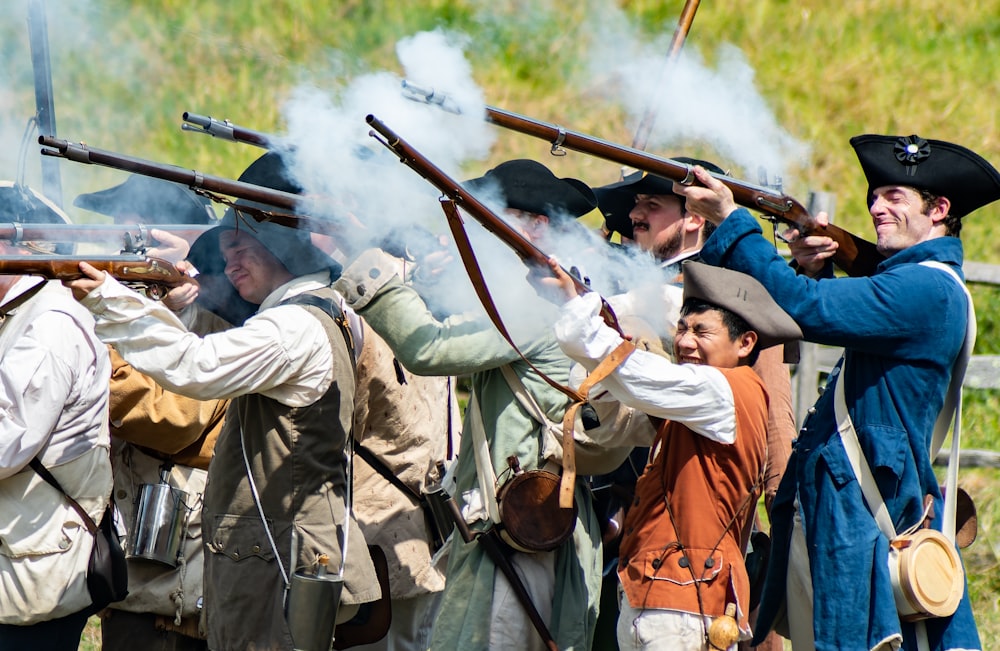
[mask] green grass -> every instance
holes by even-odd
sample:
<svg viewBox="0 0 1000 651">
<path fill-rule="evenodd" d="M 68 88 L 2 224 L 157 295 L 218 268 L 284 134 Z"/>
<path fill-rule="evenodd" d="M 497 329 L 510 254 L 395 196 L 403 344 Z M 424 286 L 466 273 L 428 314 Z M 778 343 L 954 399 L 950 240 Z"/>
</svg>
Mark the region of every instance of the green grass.
<svg viewBox="0 0 1000 651">
<path fill-rule="evenodd" d="M 581 61 L 604 39 L 594 26 L 610 22 L 600 13 L 616 6 L 637 25 L 638 38 L 669 40 L 683 3 L 658 0 L 589 0 L 573 3 L 520 0 L 279 0 L 267 3 L 110 0 L 62 6 L 48 0 L 59 135 L 103 148 L 234 178 L 260 151 L 180 132 L 180 115 L 185 109 L 226 119 L 259 131 L 281 131 L 281 104 L 304 79 L 332 90 L 359 73 L 385 69 L 399 73 L 394 51 L 395 41 L 418 31 L 441 27 L 470 35 L 467 56 L 489 103 L 617 142 L 629 143 L 634 129 L 620 103 L 606 93 L 608 80 L 592 78 Z M 738 45 L 754 72 L 754 82 L 784 129 L 813 148 L 810 162 L 784 179 L 787 191 L 803 200 L 809 188 L 838 194 L 837 224 L 870 238 L 871 230 L 864 204 L 865 184 L 847 140 L 860 132 L 909 133 L 966 144 L 997 165 L 1000 156 L 1000 0 L 972 0 L 962 3 L 939 0 L 801 0 L 705 0 L 700 7 L 687 42 L 713 64 L 723 43 Z M 1000 519 L 992 496 L 1000 485 L 997 472 L 965 469 L 961 479 L 979 499 L 981 538 L 966 555 L 974 601 L 986 648 L 1000 648 L 999 575 Z M 34 109 L 23 16 L 14 11 L 0 25 L 0 58 L 8 70 L 0 100 L 0 120 L 16 125 L 0 133 L 17 133 Z M 997 392 L 969 392 L 965 414 L 967 447 L 1000 449 L 1000 409 Z M 992 205 L 969 217 L 963 231 L 967 260 L 1000 263 L 1000 205 Z M 973 286 L 979 321 L 978 355 L 1000 352 L 1000 288 Z M 560 160 L 546 159 L 557 171 L 599 185 L 614 180 L 615 166 L 574 154 Z M 65 196 L 106 187 L 122 177 L 106 169 L 63 164 Z M 512 156 L 543 157 L 547 148 L 530 138 L 501 132 L 488 159 L 473 166 L 482 170 Z M 13 160 L 12 153 L 0 154 L 0 163 Z M 17 152 L 13 139 L 3 149 Z M 649 70 L 651 84 L 660 70 Z M 2 176 L 14 178 L 13 166 Z"/>
</svg>

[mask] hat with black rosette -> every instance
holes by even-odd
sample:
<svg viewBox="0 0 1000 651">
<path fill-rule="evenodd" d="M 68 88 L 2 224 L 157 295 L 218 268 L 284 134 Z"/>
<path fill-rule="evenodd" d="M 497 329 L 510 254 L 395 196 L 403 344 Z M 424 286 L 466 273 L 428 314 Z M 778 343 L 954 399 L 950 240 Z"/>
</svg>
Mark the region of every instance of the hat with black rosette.
<svg viewBox="0 0 1000 651">
<path fill-rule="evenodd" d="M 868 183 L 868 206 L 872 203 L 874 189 L 887 186 L 907 186 L 948 198 L 951 204 L 950 213 L 956 217 L 962 217 L 1000 198 L 1000 174 L 988 161 L 969 149 L 946 141 L 925 139 L 917 135 L 901 136 L 866 134 L 853 137 L 850 142 L 856 153 Z"/>
</svg>

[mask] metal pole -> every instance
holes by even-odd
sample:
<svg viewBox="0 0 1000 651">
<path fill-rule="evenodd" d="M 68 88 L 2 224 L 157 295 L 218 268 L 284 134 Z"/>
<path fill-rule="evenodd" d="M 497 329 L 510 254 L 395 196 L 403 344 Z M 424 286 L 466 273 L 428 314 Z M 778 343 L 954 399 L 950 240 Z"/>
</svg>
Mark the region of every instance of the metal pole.
<svg viewBox="0 0 1000 651">
<path fill-rule="evenodd" d="M 48 35 L 44 0 L 32 0 L 29 6 L 28 20 L 30 45 L 34 75 L 37 125 L 41 135 L 56 137 L 56 126 Z M 41 161 L 43 194 L 61 208 L 63 203 L 62 198 L 61 179 L 58 161 L 43 157 Z"/>
</svg>

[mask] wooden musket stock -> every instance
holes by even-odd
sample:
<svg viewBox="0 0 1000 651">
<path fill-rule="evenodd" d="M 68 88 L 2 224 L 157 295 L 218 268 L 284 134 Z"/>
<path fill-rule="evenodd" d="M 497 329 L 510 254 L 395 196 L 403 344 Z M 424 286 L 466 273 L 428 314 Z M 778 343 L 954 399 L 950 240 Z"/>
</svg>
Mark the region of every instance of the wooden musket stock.
<svg viewBox="0 0 1000 651">
<path fill-rule="evenodd" d="M 765 187 L 751 184 L 721 174 L 711 174 L 732 190 L 735 202 L 740 205 L 763 213 L 764 217 L 773 222 L 783 222 L 795 227 L 804 235 L 814 234 L 832 238 L 839 246 L 833 257 L 833 262 L 851 276 L 867 276 L 874 273 L 876 265 L 884 259 L 872 243 L 832 224 L 825 227 L 819 225 L 802 204 L 789 196 Z M 564 148 L 580 152 L 660 176 L 682 184 L 691 184 L 696 182 L 690 165 L 657 156 L 635 149 L 569 130 L 494 107 L 486 107 L 486 120 L 507 129 L 548 141 L 554 153 Z"/>
<path fill-rule="evenodd" d="M 547 269 L 549 256 L 508 224 L 488 207 L 467 191 L 456 181 L 435 165 L 373 115 L 367 115 L 366 120 L 373 130 L 368 133 L 385 146 L 395 152 L 402 162 L 428 181 L 453 202 L 512 249 L 523 260 L 529 264 Z M 590 287 L 574 274 L 566 271 L 580 294 L 592 291 Z M 608 325 L 621 332 L 620 327 L 609 306 L 605 304 L 604 317 Z"/>
<path fill-rule="evenodd" d="M 96 268 L 127 284 L 146 288 L 151 298 L 158 299 L 165 295 L 170 288 L 187 283 L 198 284 L 195 279 L 181 272 L 170 262 L 158 258 L 134 255 L 82 257 L 51 255 L 10 255 L 0 257 L 0 274 L 9 275 L 35 275 L 57 280 L 73 280 L 86 277 L 79 267 L 79 262 L 86 262 Z"/>
</svg>

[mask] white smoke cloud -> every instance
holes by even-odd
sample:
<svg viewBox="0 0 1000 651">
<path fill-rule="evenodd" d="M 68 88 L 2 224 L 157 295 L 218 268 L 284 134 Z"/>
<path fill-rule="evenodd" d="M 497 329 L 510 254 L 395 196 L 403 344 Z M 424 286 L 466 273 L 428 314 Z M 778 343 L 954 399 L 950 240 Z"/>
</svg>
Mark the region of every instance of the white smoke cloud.
<svg viewBox="0 0 1000 651">
<path fill-rule="evenodd" d="M 669 64 L 666 55 L 669 41 L 666 37 L 650 42 L 620 12 L 605 10 L 593 27 L 600 35 L 589 50 L 588 72 L 601 80 L 608 100 L 621 103 L 628 112 L 635 129 L 648 111 L 655 115 L 647 149 L 672 155 L 683 155 L 683 147 L 696 143 L 701 146 L 707 144 L 724 159 L 722 166 L 736 165 L 735 173 L 749 176 L 755 183 L 758 169 L 765 168 L 770 178 L 783 177 L 807 164 L 810 147 L 783 129 L 755 84 L 755 73 L 740 49 L 732 45 L 722 45 L 716 54 L 714 65 L 709 65 L 693 43 L 687 42 L 679 54 Z"/>
</svg>

